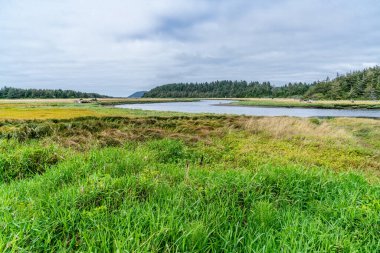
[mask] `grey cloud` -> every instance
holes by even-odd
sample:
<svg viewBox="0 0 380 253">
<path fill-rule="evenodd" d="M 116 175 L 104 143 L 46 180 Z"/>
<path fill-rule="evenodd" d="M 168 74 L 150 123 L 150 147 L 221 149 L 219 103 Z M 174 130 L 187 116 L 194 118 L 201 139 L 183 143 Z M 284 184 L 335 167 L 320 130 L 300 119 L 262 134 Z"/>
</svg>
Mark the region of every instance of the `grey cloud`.
<svg viewBox="0 0 380 253">
<path fill-rule="evenodd" d="M 268 1 L 230 0 L 187 0 L 129 1 L 115 0 L 105 1 L 77 0 L 59 1 L 29 0 L 0 1 L 0 84 L 21 87 L 58 88 L 92 91 L 118 96 L 152 88 L 156 85 L 172 82 L 208 81 L 226 79 L 269 81 L 279 85 L 291 81 L 313 81 L 340 73 L 375 65 L 380 63 L 380 2 L 375 0 L 354 1 L 300 0 Z"/>
</svg>

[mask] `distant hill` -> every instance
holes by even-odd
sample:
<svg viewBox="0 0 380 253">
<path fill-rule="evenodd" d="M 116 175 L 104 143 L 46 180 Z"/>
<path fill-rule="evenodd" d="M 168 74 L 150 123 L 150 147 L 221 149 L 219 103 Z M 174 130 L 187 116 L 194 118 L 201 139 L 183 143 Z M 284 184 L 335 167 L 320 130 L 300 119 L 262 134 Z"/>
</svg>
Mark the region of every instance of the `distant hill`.
<svg viewBox="0 0 380 253">
<path fill-rule="evenodd" d="M 127 97 L 130 98 L 142 98 L 147 91 L 140 91 L 136 92 L 132 94 L 129 96 Z"/>
<path fill-rule="evenodd" d="M 95 93 L 89 93 L 81 92 L 70 90 L 63 90 L 59 89 L 55 90 L 51 89 L 24 89 L 8 87 L 4 87 L 0 89 L 0 98 L 5 99 L 25 99 L 30 98 L 28 99 L 37 98 L 108 98 L 109 96 L 102 95 Z"/>
<path fill-rule="evenodd" d="M 380 99 L 380 66 L 375 67 L 353 72 L 343 75 L 338 74 L 336 78 L 332 80 L 327 78 L 325 81 L 318 81 L 311 83 L 291 83 L 278 87 L 272 85 L 268 82 L 258 83 L 260 82 L 232 81 L 220 81 L 200 83 L 176 83 L 159 86 L 145 93 L 143 97 L 152 98 L 218 98 L 231 97 L 242 98 L 255 97 L 259 98 L 264 97 L 283 98 L 294 97 L 292 98 L 319 99 L 332 99 L 336 100 L 343 99 L 368 99 L 373 100 Z"/>
</svg>

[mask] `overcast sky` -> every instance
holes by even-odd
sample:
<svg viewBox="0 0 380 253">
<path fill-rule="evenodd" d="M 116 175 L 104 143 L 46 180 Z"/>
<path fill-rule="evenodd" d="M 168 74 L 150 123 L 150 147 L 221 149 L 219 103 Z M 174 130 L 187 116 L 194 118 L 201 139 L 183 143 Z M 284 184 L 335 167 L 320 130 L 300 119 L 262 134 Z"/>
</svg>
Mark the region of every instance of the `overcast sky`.
<svg viewBox="0 0 380 253">
<path fill-rule="evenodd" d="M 208 81 L 225 79 L 255 81 L 270 81 L 277 85 L 292 81 L 312 81 L 335 76 L 337 72 L 342 73 L 380 64 L 380 0 L 185 0 L 0 0 L 0 86 L 72 89 L 124 97 L 135 91 L 148 90 L 158 85 L 173 82 Z"/>
</svg>

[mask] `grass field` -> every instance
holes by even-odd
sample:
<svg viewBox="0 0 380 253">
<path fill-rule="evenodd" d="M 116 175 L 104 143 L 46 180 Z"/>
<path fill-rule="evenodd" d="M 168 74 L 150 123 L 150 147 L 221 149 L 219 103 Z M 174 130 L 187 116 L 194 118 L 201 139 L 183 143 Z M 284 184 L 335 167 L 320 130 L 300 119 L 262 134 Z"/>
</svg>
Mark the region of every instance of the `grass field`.
<svg viewBox="0 0 380 253">
<path fill-rule="evenodd" d="M 118 109 L 91 104 L 77 104 L 55 101 L 32 103 L 16 103 L 0 102 L 0 236 L 0 251 L 19 252 L 61 251 L 110 252 L 244 252 L 380 252 L 380 121 L 375 119 L 319 118 L 304 119 L 287 117 L 254 117 L 211 115 L 198 115 Z"/>
<path fill-rule="evenodd" d="M 0 120 L 22 120 L 45 119 L 66 119 L 90 116 L 100 117 L 107 116 L 129 116 L 164 115 L 170 116 L 171 115 L 181 115 L 176 113 L 156 112 L 154 113 L 137 110 L 118 109 L 112 107 L 113 105 L 131 103 L 153 103 L 164 102 L 187 101 L 195 101 L 192 99 L 186 99 L 182 100 L 178 99 L 100 99 L 95 103 L 89 103 L 79 104 L 75 102 L 77 100 L 69 99 L 39 99 L 37 100 L 0 100 Z"/>
</svg>

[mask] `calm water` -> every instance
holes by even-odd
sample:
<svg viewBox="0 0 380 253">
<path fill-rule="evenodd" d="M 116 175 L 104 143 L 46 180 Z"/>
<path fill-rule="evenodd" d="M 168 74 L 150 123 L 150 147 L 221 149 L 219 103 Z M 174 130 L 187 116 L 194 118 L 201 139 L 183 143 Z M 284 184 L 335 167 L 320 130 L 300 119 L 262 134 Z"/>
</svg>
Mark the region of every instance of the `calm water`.
<svg viewBox="0 0 380 253">
<path fill-rule="evenodd" d="M 359 110 L 337 109 L 321 109 L 299 108 L 264 107 L 231 106 L 223 105 L 224 104 L 232 102 L 227 100 L 201 100 L 203 101 L 191 102 L 179 102 L 159 103 L 131 104 L 119 105 L 115 107 L 121 108 L 136 109 L 160 111 L 180 112 L 191 113 L 205 113 L 228 114 L 263 116 L 285 116 L 308 117 L 363 117 L 380 118 L 380 110 Z"/>
</svg>

